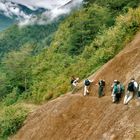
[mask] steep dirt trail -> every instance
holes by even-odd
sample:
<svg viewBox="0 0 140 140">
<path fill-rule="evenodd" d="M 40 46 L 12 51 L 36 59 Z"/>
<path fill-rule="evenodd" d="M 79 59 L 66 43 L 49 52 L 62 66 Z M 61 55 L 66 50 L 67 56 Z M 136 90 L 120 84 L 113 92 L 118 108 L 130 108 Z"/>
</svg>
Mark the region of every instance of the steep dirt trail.
<svg viewBox="0 0 140 140">
<path fill-rule="evenodd" d="M 110 87 L 114 79 L 118 79 L 124 83 L 127 84 L 131 77 L 134 76 L 138 82 L 140 79 L 140 33 L 138 33 L 132 42 L 114 58 L 106 64 L 98 71 L 93 75 L 89 78 L 96 80 L 92 85 L 90 91 L 91 91 L 89 96 L 83 97 L 82 93 L 84 89 L 80 89 L 76 94 L 67 94 L 45 104 L 29 115 L 24 125 L 16 135 L 10 139 L 15 140 L 140 140 L 140 100 L 134 99 L 127 105 L 123 105 L 122 101 L 118 104 L 114 104 L 111 102 L 110 91 Z M 97 86 L 94 85 L 100 78 L 104 78 L 107 83 L 106 92 L 106 96 L 101 98 L 97 98 Z"/>
<path fill-rule="evenodd" d="M 126 86 L 131 78 L 134 77 L 139 83 L 140 81 L 140 33 L 138 33 L 135 37 L 132 42 L 127 45 L 122 51 L 111 60 L 107 63 L 98 71 L 93 75 L 89 78 L 92 79 L 95 81 L 92 86 L 91 89 L 92 92 L 90 93 L 93 95 L 97 95 L 94 93 L 97 93 L 98 89 L 98 87 L 94 84 L 97 83 L 99 79 L 105 79 L 106 83 L 106 92 L 109 96 L 110 94 L 110 88 L 112 84 L 113 80 L 117 79 L 118 80 L 122 82 Z"/>
</svg>

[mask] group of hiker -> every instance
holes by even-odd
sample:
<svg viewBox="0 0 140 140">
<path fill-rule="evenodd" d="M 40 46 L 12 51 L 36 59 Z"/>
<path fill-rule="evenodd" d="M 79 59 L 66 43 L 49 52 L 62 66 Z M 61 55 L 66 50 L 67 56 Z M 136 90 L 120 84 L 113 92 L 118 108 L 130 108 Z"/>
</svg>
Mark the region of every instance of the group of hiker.
<svg viewBox="0 0 140 140">
<path fill-rule="evenodd" d="M 138 82 L 133 78 L 131 78 L 128 84 L 125 96 L 124 97 L 124 102 L 123 102 L 125 105 L 128 104 L 128 103 L 135 95 L 138 98 L 140 98 L 140 82 L 138 85 Z M 112 102 L 114 103 L 118 103 L 122 97 L 122 94 L 125 93 L 125 88 L 123 84 L 118 80 L 114 80 L 111 87 L 111 92 Z M 101 79 L 95 84 L 98 85 L 98 96 L 99 98 L 105 95 L 105 90 L 106 84 L 105 80 Z M 84 90 L 83 95 L 85 96 L 89 94 L 90 86 L 92 82 L 93 84 L 94 80 L 85 79 L 83 84 L 84 86 Z M 77 87 L 79 82 L 79 78 L 72 77 L 71 83 L 73 87 L 73 89 L 72 94 L 76 88 Z"/>
</svg>

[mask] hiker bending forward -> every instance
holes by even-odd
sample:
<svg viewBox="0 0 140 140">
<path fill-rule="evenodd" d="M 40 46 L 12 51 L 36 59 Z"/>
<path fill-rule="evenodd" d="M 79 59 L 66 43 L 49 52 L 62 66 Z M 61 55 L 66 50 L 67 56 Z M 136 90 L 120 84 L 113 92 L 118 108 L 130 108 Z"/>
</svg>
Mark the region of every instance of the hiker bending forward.
<svg viewBox="0 0 140 140">
<path fill-rule="evenodd" d="M 89 90 L 90 86 L 93 81 L 88 79 L 87 78 L 84 82 L 84 95 L 85 97 L 88 93 L 89 95 Z"/>
<path fill-rule="evenodd" d="M 130 82 L 128 84 L 127 90 L 126 94 L 124 98 L 124 103 L 125 105 L 128 104 L 129 101 L 137 94 L 138 90 L 138 84 L 133 77 Z"/>
</svg>

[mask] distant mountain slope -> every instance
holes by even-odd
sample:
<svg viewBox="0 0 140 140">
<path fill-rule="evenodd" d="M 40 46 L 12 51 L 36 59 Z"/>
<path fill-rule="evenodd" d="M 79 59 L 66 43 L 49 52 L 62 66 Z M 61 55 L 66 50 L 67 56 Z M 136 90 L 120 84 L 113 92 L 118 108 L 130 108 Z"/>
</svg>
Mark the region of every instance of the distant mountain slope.
<svg viewBox="0 0 140 140">
<path fill-rule="evenodd" d="M 90 90 L 91 95 L 84 97 L 82 96 L 83 90 L 82 86 L 76 95 L 69 94 L 65 95 L 47 103 L 39 108 L 35 111 L 29 115 L 23 127 L 19 131 L 16 136 L 11 139 L 14 140 L 47 140 L 84 140 L 139 140 L 140 136 L 139 134 L 140 128 L 140 122 L 139 118 L 140 114 L 140 100 L 135 99 L 131 101 L 128 105 L 123 105 L 122 101 L 118 104 L 113 104 L 111 100 L 110 91 L 110 87 L 114 78 L 122 81 L 126 85 L 132 76 L 134 76 L 138 82 L 140 79 L 140 33 L 138 33 L 132 42 L 123 50 L 116 56 L 93 75 L 92 74 L 91 79 L 97 80 L 100 78 L 105 78 L 107 85 L 106 96 L 101 98 L 97 98 L 97 90 L 96 92 L 97 87 L 94 82 Z"/>
<path fill-rule="evenodd" d="M 34 48 L 34 52 L 36 52 L 46 47 L 50 44 L 53 37 L 54 33 L 57 29 L 60 23 L 64 18 L 65 17 L 62 17 L 58 19 L 49 24 L 45 25 L 36 25 L 21 27 L 23 28 L 18 27 L 18 25 L 14 25 L 10 27 L 6 30 L 2 32 L 1 31 L 0 38 L 0 57 L 3 57 L 5 53 L 7 53 L 13 50 L 17 50 L 24 46 L 25 45 L 33 46 Z"/>
</svg>

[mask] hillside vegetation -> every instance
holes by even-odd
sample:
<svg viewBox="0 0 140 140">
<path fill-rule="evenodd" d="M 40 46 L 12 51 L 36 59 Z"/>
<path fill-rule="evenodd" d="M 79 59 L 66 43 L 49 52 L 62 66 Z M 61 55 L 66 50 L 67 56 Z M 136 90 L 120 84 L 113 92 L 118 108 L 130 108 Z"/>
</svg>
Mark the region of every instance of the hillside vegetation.
<svg viewBox="0 0 140 140">
<path fill-rule="evenodd" d="M 49 23 L 46 25 L 34 25 L 22 26 L 14 25 L 10 27 L 6 30 L 2 32 L 1 31 L 0 38 L 0 58 L 1 58 L 7 53 L 13 51 L 18 50 L 22 47 L 30 46 L 33 47 L 35 53 L 39 52 L 43 48 L 45 48 L 49 46 L 53 38 L 54 32 L 57 30 L 59 23 L 63 21 L 64 17 L 63 16 L 59 18 L 51 23 Z"/>
<path fill-rule="evenodd" d="M 85 3 L 79 10 L 73 12 L 62 20 L 56 21 L 52 24 L 44 26 L 29 26 L 24 28 L 20 28 L 16 25 L 1 33 L 0 36 L 0 55 L 1 59 L 0 72 L 0 97 L 2 109 L 0 111 L 0 126 L 1 130 L 0 133 L 3 138 L 8 136 L 16 132 L 20 128 L 30 109 L 25 109 L 25 106 L 21 106 L 21 109 L 17 109 L 19 104 L 22 102 L 35 103 L 39 104 L 62 95 L 71 90 L 70 81 L 70 76 L 75 75 L 83 79 L 92 74 L 122 50 L 125 46 L 133 37 L 139 29 L 140 25 L 140 10 L 139 6 L 140 2 L 137 0 L 132 1 L 128 0 L 123 1 L 119 0 L 114 1 L 110 0 L 101 1 L 103 0 L 87 1 L 89 3 Z M 12 118 L 10 117 L 14 114 Z"/>
</svg>

